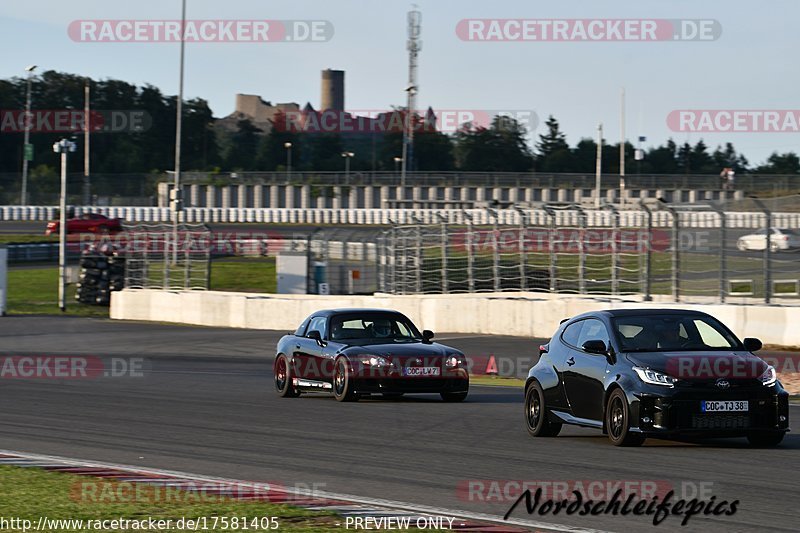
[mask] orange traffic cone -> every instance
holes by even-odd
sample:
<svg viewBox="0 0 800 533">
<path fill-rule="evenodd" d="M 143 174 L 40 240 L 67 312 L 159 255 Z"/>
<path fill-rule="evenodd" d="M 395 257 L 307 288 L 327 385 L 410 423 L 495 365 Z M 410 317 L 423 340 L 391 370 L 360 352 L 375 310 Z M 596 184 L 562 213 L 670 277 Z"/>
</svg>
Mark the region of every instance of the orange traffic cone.
<svg viewBox="0 0 800 533">
<path fill-rule="evenodd" d="M 496 361 L 494 355 L 491 355 L 486 368 L 485 373 L 487 375 L 496 375 L 498 374 L 498 370 Z"/>
</svg>

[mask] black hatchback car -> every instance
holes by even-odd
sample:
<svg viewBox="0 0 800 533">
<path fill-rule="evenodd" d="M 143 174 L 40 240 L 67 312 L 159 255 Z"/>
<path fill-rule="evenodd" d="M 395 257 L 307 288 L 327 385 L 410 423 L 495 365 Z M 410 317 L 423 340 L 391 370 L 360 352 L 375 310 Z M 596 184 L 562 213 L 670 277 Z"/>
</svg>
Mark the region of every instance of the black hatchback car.
<svg viewBox="0 0 800 533">
<path fill-rule="evenodd" d="M 540 359 L 529 372 L 525 390 L 525 418 L 529 433 L 536 437 L 556 437 L 564 423 L 601 429 L 616 446 L 640 446 L 647 437 L 667 438 L 677 436 L 746 437 L 753 446 L 777 446 L 789 429 L 788 394 L 777 379 L 775 369 L 753 354 L 762 347 L 759 339 L 747 338 L 741 341 L 719 321 L 706 313 L 684 310 L 633 309 L 592 312 L 563 321 L 547 345 L 540 346 Z"/>
<path fill-rule="evenodd" d="M 427 330 L 420 332 L 406 316 L 396 311 L 376 309 L 336 309 L 319 311 L 306 318 L 294 333 L 286 335 L 278 342 L 274 368 L 275 388 L 281 397 L 294 397 L 305 392 L 331 392 L 337 401 L 354 401 L 365 395 L 380 394 L 388 398 L 395 398 L 407 393 L 438 393 L 444 401 L 461 402 L 468 396 L 469 378 L 466 357 L 459 350 L 432 341 L 434 334 Z"/>
</svg>

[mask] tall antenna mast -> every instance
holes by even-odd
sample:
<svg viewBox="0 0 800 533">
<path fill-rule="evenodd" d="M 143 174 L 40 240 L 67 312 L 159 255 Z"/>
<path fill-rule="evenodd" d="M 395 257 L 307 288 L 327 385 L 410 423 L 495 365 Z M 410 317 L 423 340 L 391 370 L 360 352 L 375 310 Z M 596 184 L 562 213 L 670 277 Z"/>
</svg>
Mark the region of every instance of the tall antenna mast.
<svg viewBox="0 0 800 533">
<path fill-rule="evenodd" d="M 416 96 L 418 92 L 417 80 L 418 62 L 418 56 L 422 47 L 421 34 L 421 24 L 422 16 L 416 5 L 412 5 L 412 9 L 408 14 L 408 38 L 407 47 L 409 54 L 409 70 L 408 85 L 406 89 L 407 95 L 407 104 L 403 143 L 403 149 L 401 179 L 401 184 L 403 188 L 403 195 L 405 195 L 406 176 L 408 171 L 413 168 L 414 115 L 416 107 Z"/>
</svg>

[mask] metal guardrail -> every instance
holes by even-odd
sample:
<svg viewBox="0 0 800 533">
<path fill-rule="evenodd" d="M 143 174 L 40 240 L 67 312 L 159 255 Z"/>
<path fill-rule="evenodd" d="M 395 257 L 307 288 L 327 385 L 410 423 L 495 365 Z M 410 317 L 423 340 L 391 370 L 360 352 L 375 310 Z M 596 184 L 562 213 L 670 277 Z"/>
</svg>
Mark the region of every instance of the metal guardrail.
<svg viewBox="0 0 800 533">
<path fill-rule="evenodd" d="M 11 243 L 6 245 L 8 252 L 8 264 L 34 263 L 39 262 L 46 263 L 58 261 L 59 246 L 58 243 Z M 68 259 L 75 259 L 80 256 L 79 243 L 69 243 L 67 250 L 67 255 Z"/>
</svg>

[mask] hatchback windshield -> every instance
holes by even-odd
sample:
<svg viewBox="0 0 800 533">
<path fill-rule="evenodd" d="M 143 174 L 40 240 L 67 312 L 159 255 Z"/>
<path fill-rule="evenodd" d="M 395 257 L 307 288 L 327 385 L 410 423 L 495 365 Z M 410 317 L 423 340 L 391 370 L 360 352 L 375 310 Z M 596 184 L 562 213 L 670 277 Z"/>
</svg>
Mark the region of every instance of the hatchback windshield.
<svg viewBox="0 0 800 533">
<path fill-rule="evenodd" d="M 387 341 L 398 342 L 419 340 L 421 336 L 415 326 L 401 316 L 389 314 L 365 314 L 363 315 L 352 315 L 336 316 L 331 319 L 331 340 L 338 341 Z"/>
<path fill-rule="evenodd" d="M 715 320 L 707 317 L 695 315 L 685 316 L 666 314 L 660 315 L 617 317 L 613 321 L 615 331 L 623 351 L 647 352 L 713 350 L 727 350 L 739 347 L 738 341 Z"/>
</svg>

